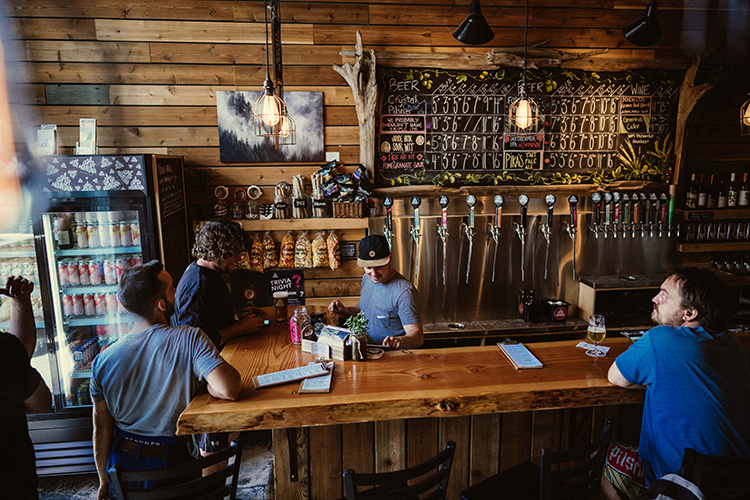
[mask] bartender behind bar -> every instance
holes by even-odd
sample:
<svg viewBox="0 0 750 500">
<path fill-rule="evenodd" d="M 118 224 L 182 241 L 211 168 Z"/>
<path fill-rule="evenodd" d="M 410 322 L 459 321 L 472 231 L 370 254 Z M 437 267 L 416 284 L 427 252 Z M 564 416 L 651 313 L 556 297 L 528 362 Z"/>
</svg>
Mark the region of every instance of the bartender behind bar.
<svg viewBox="0 0 750 500">
<path fill-rule="evenodd" d="M 418 308 L 418 297 L 416 288 L 403 276 L 391 267 L 391 254 L 387 239 L 381 235 L 368 235 L 359 242 L 358 265 L 364 268 L 365 274 L 362 279 L 359 306 L 345 307 L 340 300 L 333 300 L 327 309 L 337 314 L 349 316 L 363 311 L 368 321 L 367 330 L 368 342 L 379 344 L 393 349 L 416 348 L 423 344 L 423 330 Z"/>
</svg>

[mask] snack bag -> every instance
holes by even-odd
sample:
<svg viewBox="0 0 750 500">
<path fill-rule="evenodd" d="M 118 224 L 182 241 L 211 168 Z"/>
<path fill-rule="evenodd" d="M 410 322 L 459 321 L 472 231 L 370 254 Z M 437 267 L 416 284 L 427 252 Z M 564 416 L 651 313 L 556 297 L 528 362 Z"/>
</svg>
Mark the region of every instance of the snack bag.
<svg viewBox="0 0 750 500">
<path fill-rule="evenodd" d="M 332 271 L 336 269 L 340 266 L 340 258 L 339 241 L 337 237 L 334 232 L 331 232 L 327 239 L 327 245 L 329 265 Z"/>
<path fill-rule="evenodd" d="M 294 268 L 295 246 L 295 242 L 291 231 L 289 231 L 282 240 L 280 247 L 280 255 L 278 264 L 280 268 Z"/>
<path fill-rule="evenodd" d="M 275 247 L 275 243 L 270 235 L 270 232 L 266 231 L 264 235 L 262 240 L 263 246 L 263 265 L 264 269 L 274 268 L 278 267 L 278 260 Z"/>
<path fill-rule="evenodd" d="M 312 249 L 313 267 L 317 268 L 329 266 L 329 264 L 327 244 L 324 238 L 324 234 L 321 230 L 316 236 L 312 243 Z"/>
<path fill-rule="evenodd" d="M 303 231 L 297 239 L 295 247 L 294 258 L 294 268 L 312 268 L 312 251 L 311 244 L 306 235 L 306 231 Z"/>
<path fill-rule="evenodd" d="M 263 245 L 261 240 L 258 234 L 254 234 L 250 250 L 250 270 L 263 273 Z"/>
</svg>

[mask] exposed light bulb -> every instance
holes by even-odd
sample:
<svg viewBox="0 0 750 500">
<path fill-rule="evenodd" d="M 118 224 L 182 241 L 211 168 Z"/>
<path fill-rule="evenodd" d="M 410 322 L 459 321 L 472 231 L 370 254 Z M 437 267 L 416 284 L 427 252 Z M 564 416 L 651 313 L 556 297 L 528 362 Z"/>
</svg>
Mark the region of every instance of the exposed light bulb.
<svg viewBox="0 0 750 500">
<path fill-rule="evenodd" d="M 281 137 L 288 137 L 290 133 L 289 121 L 287 116 L 283 116 L 280 120 L 281 124 L 279 133 Z"/>
<path fill-rule="evenodd" d="M 517 104 L 516 109 L 516 114 L 515 118 L 516 126 L 521 129 L 525 129 L 531 126 L 533 122 L 533 118 L 532 109 L 529 100 L 523 97 Z"/>
<path fill-rule="evenodd" d="M 272 127 L 277 125 L 281 118 L 281 110 L 279 104 L 272 94 L 271 96 L 266 95 L 261 103 L 260 110 L 261 110 L 260 114 L 263 120 L 267 125 Z"/>
<path fill-rule="evenodd" d="M 750 101 L 745 110 L 745 112 L 742 118 L 742 121 L 744 125 L 750 127 Z"/>
</svg>

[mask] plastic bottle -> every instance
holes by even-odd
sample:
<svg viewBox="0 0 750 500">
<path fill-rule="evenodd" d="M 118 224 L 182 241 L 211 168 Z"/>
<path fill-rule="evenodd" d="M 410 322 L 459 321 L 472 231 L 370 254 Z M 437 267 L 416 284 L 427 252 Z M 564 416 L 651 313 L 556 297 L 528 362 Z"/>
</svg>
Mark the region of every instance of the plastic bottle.
<svg viewBox="0 0 750 500">
<path fill-rule="evenodd" d="M 305 306 L 299 306 L 294 309 L 293 315 L 290 319 L 289 327 L 290 331 L 290 337 L 293 344 L 301 345 L 302 332 L 311 325 L 310 319 Z"/>
</svg>

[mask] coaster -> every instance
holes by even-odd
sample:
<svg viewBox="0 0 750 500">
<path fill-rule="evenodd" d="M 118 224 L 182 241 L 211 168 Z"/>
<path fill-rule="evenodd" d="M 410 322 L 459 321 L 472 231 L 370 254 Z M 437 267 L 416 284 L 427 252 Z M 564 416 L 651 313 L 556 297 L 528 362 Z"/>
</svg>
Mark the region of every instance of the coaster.
<svg viewBox="0 0 750 500">
<path fill-rule="evenodd" d="M 367 352 L 368 359 L 378 359 L 382 357 L 384 353 L 384 350 L 379 348 L 369 348 L 368 347 Z"/>
</svg>

